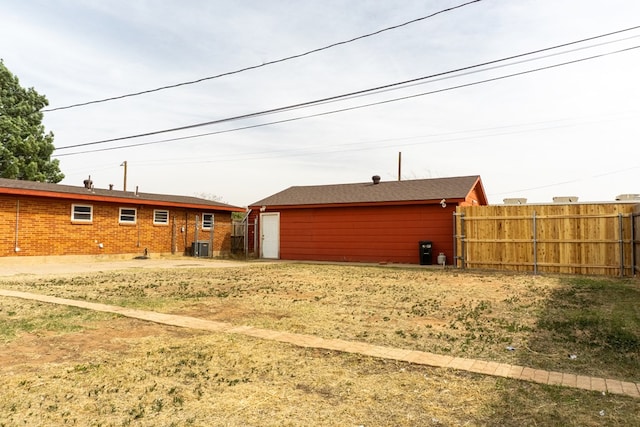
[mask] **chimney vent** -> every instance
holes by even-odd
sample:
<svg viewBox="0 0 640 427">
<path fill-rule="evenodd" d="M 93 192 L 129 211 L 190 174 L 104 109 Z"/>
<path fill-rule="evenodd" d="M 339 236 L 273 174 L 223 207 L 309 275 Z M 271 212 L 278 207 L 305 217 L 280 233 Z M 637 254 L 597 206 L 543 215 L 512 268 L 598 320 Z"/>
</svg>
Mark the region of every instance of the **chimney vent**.
<svg viewBox="0 0 640 427">
<path fill-rule="evenodd" d="M 89 174 L 88 179 L 85 179 L 83 182 L 85 188 L 91 190 L 93 186 L 93 183 L 90 176 Z"/>
<path fill-rule="evenodd" d="M 378 175 L 374 175 L 372 178 L 373 184 L 376 185 L 380 183 L 381 177 Z"/>
</svg>

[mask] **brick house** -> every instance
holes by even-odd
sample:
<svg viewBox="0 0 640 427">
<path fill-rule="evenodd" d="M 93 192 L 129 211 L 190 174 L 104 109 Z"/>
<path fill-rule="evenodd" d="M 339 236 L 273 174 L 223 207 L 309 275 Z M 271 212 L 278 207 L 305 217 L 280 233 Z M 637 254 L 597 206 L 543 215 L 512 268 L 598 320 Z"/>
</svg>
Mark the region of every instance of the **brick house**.
<svg viewBox="0 0 640 427">
<path fill-rule="evenodd" d="M 199 255 L 219 256 L 230 252 L 231 212 L 244 212 L 242 208 L 194 197 L 119 191 L 115 190 L 94 188 L 88 179 L 83 187 L 6 179 L 0 179 L 0 257 L 21 256 L 97 255 L 188 254 L 195 248 Z"/>
<path fill-rule="evenodd" d="M 439 253 L 443 253 L 450 264 L 453 259 L 453 216 L 457 206 L 487 205 L 487 199 L 480 177 L 474 176 L 384 182 L 375 175 L 370 182 L 349 184 L 306 186 L 294 186 L 251 204 L 248 222 L 256 226 L 249 228 L 249 250 L 264 258 L 300 260 L 362 262 L 388 262 L 414 264 L 422 263 L 419 252 L 419 241 L 432 241 L 433 263 Z"/>
</svg>

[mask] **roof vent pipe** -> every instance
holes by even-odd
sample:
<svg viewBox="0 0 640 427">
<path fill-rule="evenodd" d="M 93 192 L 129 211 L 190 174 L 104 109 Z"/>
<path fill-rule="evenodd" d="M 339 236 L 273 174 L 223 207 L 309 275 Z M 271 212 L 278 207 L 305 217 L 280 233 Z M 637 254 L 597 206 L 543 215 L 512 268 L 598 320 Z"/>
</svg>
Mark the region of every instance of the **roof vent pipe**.
<svg viewBox="0 0 640 427">
<path fill-rule="evenodd" d="M 91 177 L 89 174 L 88 179 L 83 180 L 84 187 L 87 189 L 91 189 L 93 184 L 92 179 L 91 181 Z"/>
<path fill-rule="evenodd" d="M 381 177 L 378 175 L 374 175 L 372 178 L 373 184 L 376 185 L 380 183 Z"/>
</svg>

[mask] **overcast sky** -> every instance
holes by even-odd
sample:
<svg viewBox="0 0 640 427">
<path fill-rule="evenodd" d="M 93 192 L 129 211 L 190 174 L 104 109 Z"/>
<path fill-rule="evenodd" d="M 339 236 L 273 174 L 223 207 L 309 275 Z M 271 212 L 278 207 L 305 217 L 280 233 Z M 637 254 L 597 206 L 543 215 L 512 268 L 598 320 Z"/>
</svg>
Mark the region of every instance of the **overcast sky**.
<svg viewBox="0 0 640 427">
<path fill-rule="evenodd" d="M 480 175 L 491 204 L 499 204 L 507 197 L 526 197 L 531 203 L 550 202 L 554 196 L 578 196 L 580 201 L 614 200 L 618 194 L 640 193 L 640 28 L 459 73 L 383 92 L 309 107 L 144 137 L 70 148 L 66 147 L 220 120 L 416 79 L 640 26 L 639 0 L 483 0 L 362 39 L 275 64 L 271 62 L 375 32 L 464 4 L 466 0 L 381 0 L 377 1 L 317 0 L 222 1 L 218 0 L 0 0 L 0 57 L 24 87 L 32 87 L 49 99 L 49 109 L 114 97 L 259 66 L 243 72 L 139 96 L 44 113 L 44 126 L 55 134 L 55 158 L 59 158 L 65 184 L 80 185 L 90 175 L 96 187 L 123 189 L 125 160 L 128 164 L 127 190 L 193 196 L 216 196 L 233 205 L 244 206 L 291 186 L 365 182 L 376 174 L 387 180 L 397 180 L 400 151 L 402 179 Z M 551 66 L 555 66 L 511 77 L 506 76 Z M 199 137 L 160 142 L 203 134 Z"/>
</svg>

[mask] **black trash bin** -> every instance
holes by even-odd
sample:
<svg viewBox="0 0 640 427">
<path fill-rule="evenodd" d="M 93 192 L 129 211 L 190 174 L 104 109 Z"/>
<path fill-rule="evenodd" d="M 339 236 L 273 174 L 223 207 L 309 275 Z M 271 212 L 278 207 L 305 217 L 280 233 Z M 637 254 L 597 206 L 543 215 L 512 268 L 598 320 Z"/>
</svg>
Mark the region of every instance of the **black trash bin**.
<svg viewBox="0 0 640 427">
<path fill-rule="evenodd" d="M 419 256 L 421 265 L 432 265 L 432 241 L 419 241 Z"/>
</svg>

